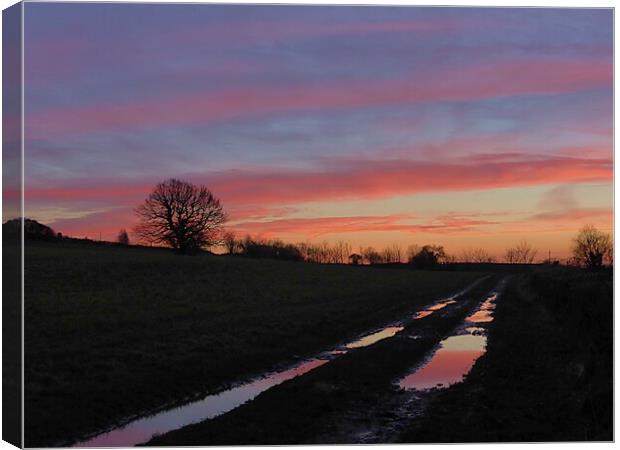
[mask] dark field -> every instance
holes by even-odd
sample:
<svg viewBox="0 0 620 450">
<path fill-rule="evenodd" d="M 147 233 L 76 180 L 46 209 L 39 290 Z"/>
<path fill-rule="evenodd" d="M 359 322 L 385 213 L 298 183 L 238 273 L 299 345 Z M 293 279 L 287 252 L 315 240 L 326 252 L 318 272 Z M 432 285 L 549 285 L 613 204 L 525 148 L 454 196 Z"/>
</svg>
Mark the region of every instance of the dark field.
<svg viewBox="0 0 620 450">
<path fill-rule="evenodd" d="M 305 357 L 387 322 L 401 318 L 403 314 L 458 290 L 481 276 L 475 272 L 433 272 L 280 262 L 208 255 L 182 257 L 163 250 L 96 246 L 76 243 L 49 243 L 32 241 L 26 243 L 25 294 L 25 434 L 27 447 L 65 444 L 111 426 L 129 416 L 175 404 L 269 369 L 280 363 Z"/>
<path fill-rule="evenodd" d="M 494 319 L 489 325 L 487 352 L 478 360 L 465 380 L 446 389 L 434 389 L 424 395 L 411 394 L 396 387 L 393 382 L 437 343 L 438 337 L 449 333 L 496 282 L 498 277 L 491 277 L 476 288 L 454 308 L 449 308 L 413 324 L 405 332 L 328 364 L 303 377 L 297 378 L 263 393 L 252 402 L 225 415 L 171 432 L 152 440 L 148 445 L 228 445 L 345 443 L 496 442 L 609 441 L 613 439 L 612 314 L 612 272 L 591 273 L 576 269 L 540 268 L 530 273 L 512 275 L 497 302 Z M 410 332 L 421 337 L 411 341 Z"/>
</svg>

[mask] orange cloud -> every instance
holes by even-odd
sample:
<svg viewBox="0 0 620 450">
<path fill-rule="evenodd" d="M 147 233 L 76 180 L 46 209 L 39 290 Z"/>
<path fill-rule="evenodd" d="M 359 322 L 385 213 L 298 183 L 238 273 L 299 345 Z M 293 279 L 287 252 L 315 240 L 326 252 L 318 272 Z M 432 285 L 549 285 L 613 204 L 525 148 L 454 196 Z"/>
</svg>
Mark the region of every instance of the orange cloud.
<svg viewBox="0 0 620 450">
<path fill-rule="evenodd" d="M 381 216 L 358 216 L 307 218 L 295 218 L 259 221 L 237 221 L 229 227 L 241 236 L 248 234 L 270 238 L 288 236 L 300 236 L 311 239 L 350 233 L 395 232 L 406 233 L 403 241 L 407 242 L 409 234 L 452 235 L 466 235 L 472 238 L 478 235 L 493 235 L 498 232 L 512 234 L 557 231 L 575 231 L 585 223 L 595 223 L 605 229 L 610 225 L 613 211 L 607 208 L 584 208 L 566 211 L 542 213 L 530 216 L 523 220 L 502 219 L 502 215 L 515 214 L 508 211 L 503 213 L 481 214 L 477 213 L 440 215 L 425 221 L 416 220 L 415 216 L 398 214 Z M 488 220 L 481 217 L 493 216 L 495 220 Z"/>
<path fill-rule="evenodd" d="M 342 217 L 302 218 L 281 219 L 270 221 L 247 221 L 235 223 L 232 227 L 239 234 L 261 235 L 267 237 L 274 237 L 284 234 L 302 234 L 310 238 L 314 238 L 325 235 L 352 232 L 387 231 L 407 231 L 413 226 L 401 222 L 411 217 L 404 215 L 389 215 L 387 216 L 364 216 Z"/>
<path fill-rule="evenodd" d="M 535 233 L 554 232 L 575 232 L 585 224 L 590 223 L 606 231 L 612 229 L 613 219 L 613 208 L 574 208 L 572 209 L 557 211 L 551 211 L 530 215 L 521 220 L 516 220 L 504 221 L 494 232 L 501 234 L 516 234 L 520 233 L 524 235 Z"/>
<path fill-rule="evenodd" d="M 544 223 L 552 225 L 565 225 L 570 228 L 577 224 L 582 224 L 592 221 L 611 224 L 613 217 L 613 208 L 575 208 L 570 210 L 545 212 L 533 215 L 527 220 L 536 223 Z"/>
<path fill-rule="evenodd" d="M 412 223 L 414 216 L 399 214 L 397 215 L 303 218 L 280 219 L 269 221 L 244 221 L 235 223 L 230 227 L 240 234 L 260 235 L 267 237 L 275 237 L 286 234 L 302 235 L 312 239 L 322 236 L 358 232 L 402 232 L 413 233 L 422 232 L 440 234 L 448 234 L 469 231 L 478 226 L 497 224 L 497 222 L 480 219 L 462 215 L 442 215 L 427 223 Z"/>
</svg>

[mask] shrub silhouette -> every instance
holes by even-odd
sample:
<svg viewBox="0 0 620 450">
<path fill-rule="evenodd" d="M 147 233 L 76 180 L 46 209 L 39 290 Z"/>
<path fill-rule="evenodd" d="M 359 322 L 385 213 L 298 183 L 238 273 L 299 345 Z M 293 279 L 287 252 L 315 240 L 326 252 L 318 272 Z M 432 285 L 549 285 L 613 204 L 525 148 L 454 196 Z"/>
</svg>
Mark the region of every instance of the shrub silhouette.
<svg viewBox="0 0 620 450">
<path fill-rule="evenodd" d="M 426 269 L 434 267 L 445 261 L 446 255 L 443 246 L 431 245 L 424 245 L 417 254 L 412 255 L 408 261 L 415 267 L 421 269 Z"/>
<path fill-rule="evenodd" d="M 24 237 L 28 239 L 53 239 L 57 238 L 56 232 L 49 226 L 42 224 L 35 220 L 27 218 L 23 218 L 24 233 Z M 15 238 L 21 236 L 22 218 L 16 218 L 7 221 L 3 225 L 3 232 L 6 237 L 11 238 Z"/>
<path fill-rule="evenodd" d="M 130 242 L 128 234 L 126 230 L 125 229 L 121 229 L 118 234 L 117 239 L 118 243 L 122 244 L 123 245 L 129 245 Z"/>
</svg>

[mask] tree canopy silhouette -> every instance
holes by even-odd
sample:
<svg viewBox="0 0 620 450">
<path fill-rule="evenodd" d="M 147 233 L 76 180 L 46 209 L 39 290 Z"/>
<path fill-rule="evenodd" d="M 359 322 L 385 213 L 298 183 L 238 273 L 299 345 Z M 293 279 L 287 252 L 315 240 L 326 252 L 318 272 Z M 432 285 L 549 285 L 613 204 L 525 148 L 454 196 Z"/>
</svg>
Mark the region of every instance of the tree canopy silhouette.
<svg viewBox="0 0 620 450">
<path fill-rule="evenodd" d="M 117 238 L 117 242 L 123 245 L 129 245 L 130 242 L 128 233 L 127 232 L 125 229 L 121 229 L 118 234 Z"/>
<path fill-rule="evenodd" d="M 415 254 L 409 256 L 409 263 L 414 265 L 416 268 L 425 269 L 431 268 L 439 264 L 444 262 L 447 256 L 443 247 L 438 245 L 425 245 Z"/>
<path fill-rule="evenodd" d="M 206 186 L 194 184 L 176 179 L 169 179 L 157 185 L 142 205 L 138 206 L 135 211 L 140 221 L 135 230 L 136 234 L 147 242 L 167 245 L 184 254 L 191 253 L 203 248 L 219 243 L 219 238 L 226 219 L 226 215 L 220 202 Z"/>
<path fill-rule="evenodd" d="M 573 254 L 575 259 L 579 264 L 591 269 L 596 269 L 600 268 L 605 260 L 611 263 L 613 255 L 613 246 L 610 235 L 600 231 L 591 225 L 587 225 L 582 228 L 574 239 L 573 244 Z"/>
</svg>

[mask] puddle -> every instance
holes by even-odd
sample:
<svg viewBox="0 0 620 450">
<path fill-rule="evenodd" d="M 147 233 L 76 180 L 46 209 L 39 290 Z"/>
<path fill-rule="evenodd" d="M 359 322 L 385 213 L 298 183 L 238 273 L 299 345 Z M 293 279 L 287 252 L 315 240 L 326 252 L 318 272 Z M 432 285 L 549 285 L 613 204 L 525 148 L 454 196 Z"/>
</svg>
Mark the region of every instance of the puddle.
<svg viewBox="0 0 620 450">
<path fill-rule="evenodd" d="M 404 326 L 391 326 L 363 337 L 360 339 L 345 345 L 346 348 L 351 349 L 355 349 L 369 346 L 376 343 L 380 341 L 391 337 L 395 335 L 404 329 Z"/>
<path fill-rule="evenodd" d="M 439 350 L 434 354 L 430 362 L 419 370 L 407 376 L 398 383 L 402 389 L 410 389 L 423 390 L 435 387 L 441 387 L 460 382 L 469 371 L 477 359 L 484 353 L 486 345 L 486 335 L 468 335 L 452 336 L 441 342 Z"/>
<path fill-rule="evenodd" d="M 426 310 L 418 312 L 414 317 L 414 320 L 422 319 L 423 318 L 431 315 L 435 311 L 427 310 Z"/>
<path fill-rule="evenodd" d="M 456 300 L 452 299 L 450 299 L 450 300 L 436 304 L 428 308 L 428 310 L 432 311 L 436 311 L 444 308 L 445 306 L 456 303 Z"/>
<path fill-rule="evenodd" d="M 495 307 L 494 302 L 499 294 L 494 293 L 487 298 L 476 312 L 465 319 L 467 322 L 474 323 L 483 323 L 490 322 L 494 319 L 492 314 Z"/>
<path fill-rule="evenodd" d="M 353 342 L 346 344 L 344 347 L 348 349 L 355 349 L 369 346 L 385 339 L 392 337 L 404 329 L 404 325 L 398 324 L 400 325 L 390 325 L 380 330 L 367 335 Z M 455 299 L 465 294 L 470 289 L 478 283 L 477 281 L 465 289 L 450 297 L 442 300 L 427 307 L 422 310 L 415 313 L 413 317 L 414 320 L 420 319 L 428 316 L 444 308 L 449 305 L 457 302 Z"/>
<path fill-rule="evenodd" d="M 400 388 L 408 390 L 425 390 L 433 388 L 443 388 L 462 381 L 469 372 L 478 358 L 483 355 L 486 350 L 487 337 L 485 328 L 477 326 L 469 326 L 470 323 L 485 323 L 493 320 L 493 312 L 498 293 L 493 291 L 478 308 L 475 312 L 466 318 L 464 324 L 451 336 L 441 341 L 429 360 L 398 382 Z"/>
<path fill-rule="evenodd" d="M 305 374 L 352 350 L 370 346 L 380 341 L 394 336 L 405 328 L 403 323 L 393 323 L 383 328 L 366 335 L 347 344 L 339 346 L 312 359 L 303 362 L 291 368 L 270 374 L 216 394 L 207 396 L 200 400 L 175 408 L 131 421 L 125 425 L 77 443 L 74 447 L 126 447 L 144 443 L 156 435 L 161 434 L 195 423 L 210 419 L 226 413 L 251 400 L 268 389 L 291 379 Z M 428 315 L 449 305 L 456 302 L 455 298 L 462 295 L 481 281 L 480 279 L 458 293 L 418 312 L 415 317 L 428 311 Z"/>
<path fill-rule="evenodd" d="M 423 318 L 429 316 L 435 312 L 442 309 L 451 304 L 457 303 L 456 302 L 453 297 L 449 299 L 435 304 L 422 311 L 419 312 L 413 317 L 415 321 Z"/>
<path fill-rule="evenodd" d="M 195 423 L 221 415 L 235 408 L 252 399 L 269 388 L 306 373 L 327 363 L 329 359 L 313 359 L 297 366 L 239 386 L 205 398 L 195 402 L 133 421 L 124 426 L 79 443 L 74 447 L 128 447 L 143 443 L 157 434 L 162 434 L 190 424 Z"/>
</svg>

